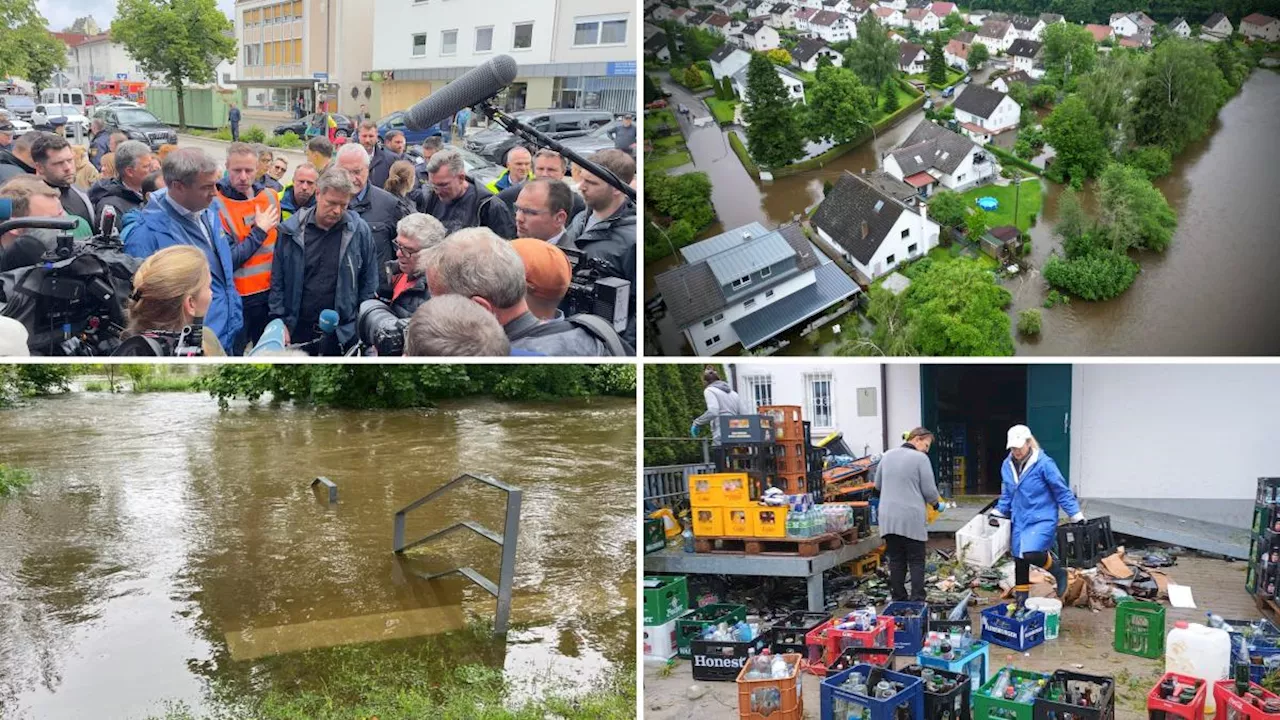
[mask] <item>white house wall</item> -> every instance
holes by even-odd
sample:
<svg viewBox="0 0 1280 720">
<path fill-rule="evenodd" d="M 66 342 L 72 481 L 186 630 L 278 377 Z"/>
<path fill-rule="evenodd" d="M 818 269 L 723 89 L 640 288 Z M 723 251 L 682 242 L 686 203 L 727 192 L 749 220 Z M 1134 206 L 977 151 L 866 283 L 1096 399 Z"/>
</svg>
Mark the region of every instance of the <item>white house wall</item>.
<svg viewBox="0 0 1280 720">
<path fill-rule="evenodd" d="M 411 0 L 379 0 L 374 22 L 373 67 L 378 68 L 441 68 L 474 67 L 499 54 L 509 54 L 521 65 L 551 63 L 557 4 L 556 0 L 497 0 L 484 6 L 484 12 L 478 12 L 475 5 L 457 2 L 416 3 Z M 512 50 L 514 24 L 533 21 L 532 48 L 525 50 Z M 492 52 L 475 53 L 475 32 L 477 28 L 493 26 Z M 458 29 L 455 54 L 441 56 L 442 30 Z M 427 34 L 425 56 L 414 57 L 412 35 Z M 632 36 L 636 35 L 634 6 L 632 7 L 628 32 Z M 613 13 L 611 9 L 593 11 L 588 14 Z"/>
<path fill-rule="evenodd" d="M 811 430 L 815 441 L 837 430 L 843 433 L 845 442 L 855 454 L 883 452 L 884 437 L 882 416 L 886 409 L 882 406 L 880 364 L 823 363 L 820 358 L 800 364 L 754 363 L 736 364 L 732 365 L 735 389 L 748 406 L 754 408 L 752 390 L 747 378 L 756 377 L 768 377 L 771 388 L 773 405 L 796 405 L 801 407 L 804 420 L 814 422 L 806 401 L 805 374 L 830 374 L 832 384 L 830 426 L 813 426 Z M 875 414 L 862 416 L 858 415 L 858 389 L 872 388 L 875 396 Z M 891 437 L 895 429 L 890 426 Z"/>
<path fill-rule="evenodd" d="M 759 310 L 767 305 L 782 299 L 816 282 L 815 272 L 811 270 L 769 288 L 774 294 L 766 299 L 764 292 L 744 297 L 727 308 L 718 312 L 723 314 L 723 319 L 707 329 L 702 324 L 704 318 L 688 328 L 686 333 L 697 354 L 710 355 L 726 348 L 739 341 L 732 327 L 733 322 Z M 721 335 L 721 341 L 709 347 L 705 345 L 706 339 Z M 749 308 L 744 307 L 745 300 L 755 298 L 756 303 Z"/>
</svg>

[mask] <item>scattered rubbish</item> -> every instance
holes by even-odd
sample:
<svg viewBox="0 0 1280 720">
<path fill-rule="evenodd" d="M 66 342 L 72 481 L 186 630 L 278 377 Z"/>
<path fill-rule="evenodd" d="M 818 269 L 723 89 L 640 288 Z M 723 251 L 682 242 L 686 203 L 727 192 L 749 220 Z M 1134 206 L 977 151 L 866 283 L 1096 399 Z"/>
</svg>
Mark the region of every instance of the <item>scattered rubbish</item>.
<svg viewBox="0 0 1280 720">
<path fill-rule="evenodd" d="M 1191 587 L 1169 583 L 1168 588 L 1169 600 L 1171 605 L 1176 608 L 1188 608 L 1192 609 L 1196 608 L 1192 593 Z"/>
</svg>

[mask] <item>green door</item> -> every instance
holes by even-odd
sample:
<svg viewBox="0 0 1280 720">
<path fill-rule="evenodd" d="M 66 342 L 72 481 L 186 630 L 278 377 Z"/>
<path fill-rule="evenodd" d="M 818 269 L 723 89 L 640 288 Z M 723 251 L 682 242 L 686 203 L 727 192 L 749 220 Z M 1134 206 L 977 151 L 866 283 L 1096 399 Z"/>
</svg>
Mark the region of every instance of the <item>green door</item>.
<svg viewBox="0 0 1280 720">
<path fill-rule="evenodd" d="M 1070 483 L 1069 469 L 1071 393 L 1071 365 L 1032 364 L 1027 366 L 1027 424 L 1043 450 L 1056 462 L 1064 478 Z"/>
</svg>

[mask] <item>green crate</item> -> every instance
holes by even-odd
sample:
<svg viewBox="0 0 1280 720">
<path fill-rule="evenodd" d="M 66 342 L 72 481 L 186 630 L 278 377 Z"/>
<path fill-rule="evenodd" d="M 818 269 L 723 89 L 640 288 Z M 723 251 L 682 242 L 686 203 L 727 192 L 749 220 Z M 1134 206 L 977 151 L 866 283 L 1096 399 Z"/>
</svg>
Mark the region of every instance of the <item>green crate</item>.
<svg viewBox="0 0 1280 720">
<path fill-rule="evenodd" d="M 722 622 L 730 626 L 746 620 L 746 607 L 741 605 L 717 603 L 704 606 L 691 611 L 677 620 L 676 629 L 678 656 L 684 659 L 692 658 L 691 644 L 701 633 L 705 627 L 718 624 Z"/>
<path fill-rule="evenodd" d="M 1251 560 L 1249 564 L 1246 579 L 1246 589 L 1249 594 L 1256 595 L 1258 587 L 1258 579 L 1259 575 L 1257 562 Z"/>
<path fill-rule="evenodd" d="M 1120 602 L 1116 607 L 1114 633 L 1114 649 L 1118 652 L 1151 659 L 1160 658 L 1164 653 L 1165 627 L 1165 608 L 1157 603 L 1138 601 Z"/>
<path fill-rule="evenodd" d="M 1259 535 L 1271 527 L 1271 506 L 1265 505 L 1255 505 L 1251 531 L 1254 535 Z"/>
<path fill-rule="evenodd" d="M 661 625 L 689 610 L 689 602 L 686 576 L 645 576 L 643 580 L 644 607 L 643 626 Z"/>
<path fill-rule="evenodd" d="M 665 549 L 666 545 L 665 529 L 663 520 L 659 519 L 646 519 L 644 522 L 644 551 L 646 554 L 659 551 Z"/>
<path fill-rule="evenodd" d="M 998 720 L 1012 716 L 1018 720 L 1033 720 L 1034 710 L 1034 702 L 1024 704 L 1001 698 L 992 697 L 990 694 L 1004 669 L 992 673 L 990 678 L 971 699 L 973 709 L 972 720 Z M 1042 681 L 1047 685 L 1050 678 L 1048 674 L 1014 669 L 1010 668 L 1014 681 L 1023 680 Z"/>
</svg>

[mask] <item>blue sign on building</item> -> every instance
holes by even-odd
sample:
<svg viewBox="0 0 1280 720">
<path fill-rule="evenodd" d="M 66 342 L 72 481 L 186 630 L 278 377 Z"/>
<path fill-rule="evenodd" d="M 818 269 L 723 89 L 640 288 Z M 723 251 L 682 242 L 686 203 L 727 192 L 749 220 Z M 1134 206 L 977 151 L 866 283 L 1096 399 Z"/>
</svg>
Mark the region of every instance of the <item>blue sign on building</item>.
<svg viewBox="0 0 1280 720">
<path fill-rule="evenodd" d="M 635 76 L 637 73 L 637 65 L 635 61 L 624 61 L 620 62 L 607 62 L 607 76 Z"/>
</svg>

